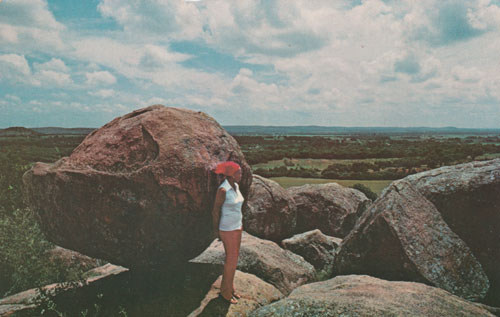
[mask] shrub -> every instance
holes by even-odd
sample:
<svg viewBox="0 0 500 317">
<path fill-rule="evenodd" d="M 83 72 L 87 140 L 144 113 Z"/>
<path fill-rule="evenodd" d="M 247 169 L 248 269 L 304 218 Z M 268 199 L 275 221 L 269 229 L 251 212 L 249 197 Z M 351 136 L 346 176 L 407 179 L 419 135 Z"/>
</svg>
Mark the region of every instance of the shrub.
<svg viewBox="0 0 500 317">
<path fill-rule="evenodd" d="M 360 191 L 364 193 L 367 197 L 373 201 L 374 201 L 377 199 L 378 195 L 365 185 L 360 183 L 357 183 L 350 187 L 352 188 Z"/>
</svg>

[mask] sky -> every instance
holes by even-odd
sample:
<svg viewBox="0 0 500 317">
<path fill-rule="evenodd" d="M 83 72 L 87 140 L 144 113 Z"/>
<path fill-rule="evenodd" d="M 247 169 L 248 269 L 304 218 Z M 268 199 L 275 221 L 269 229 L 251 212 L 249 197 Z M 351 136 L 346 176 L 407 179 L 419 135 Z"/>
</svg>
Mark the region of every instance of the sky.
<svg viewBox="0 0 500 317">
<path fill-rule="evenodd" d="M 0 128 L 15 126 L 36 127 L 100 127 L 115 118 L 137 109 L 157 104 L 206 112 L 222 125 L 277 125 L 362 126 L 500 128 L 500 0 L 369 0 L 365 1 L 341 0 L 282 0 L 190 0 L 0 0 Z"/>
</svg>

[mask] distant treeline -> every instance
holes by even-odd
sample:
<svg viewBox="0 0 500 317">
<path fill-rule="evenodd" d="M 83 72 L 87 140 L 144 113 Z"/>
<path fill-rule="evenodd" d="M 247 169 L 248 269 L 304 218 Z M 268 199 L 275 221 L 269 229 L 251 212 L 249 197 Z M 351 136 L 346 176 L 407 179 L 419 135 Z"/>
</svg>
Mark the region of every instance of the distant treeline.
<svg viewBox="0 0 500 317">
<path fill-rule="evenodd" d="M 464 138 L 445 138 L 441 139 L 431 138 L 395 138 L 388 136 L 358 136 L 333 139 L 329 137 L 313 136 L 314 137 L 298 136 L 266 137 L 258 136 L 234 136 L 240 145 L 247 160 L 250 165 L 265 163 L 272 160 L 282 160 L 288 158 L 301 159 L 392 159 L 372 163 L 360 162 L 349 164 L 332 164 L 323 170 L 300 167 L 281 166 L 268 169 L 259 168 L 255 173 L 267 177 L 289 176 L 294 177 L 314 177 L 340 179 L 398 179 L 425 169 L 435 168 L 444 165 L 456 164 L 473 160 L 482 155 L 492 153 L 500 153 L 500 137 L 496 136 L 481 137 L 475 136 Z"/>
<path fill-rule="evenodd" d="M 265 163 L 271 160 L 280 160 L 284 158 L 342 159 L 391 158 L 402 158 L 415 159 L 420 156 L 419 162 L 433 166 L 444 164 L 470 157 L 473 159 L 478 156 L 488 153 L 500 153 L 500 146 L 492 142 L 500 142 L 500 137 L 488 137 L 489 144 L 482 143 L 481 140 L 465 138 L 452 138 L 440 140 L 430 138 L 419 140 L 397 139 L 382 136 L 372 137 L 352 137 L 340 139 L 334 139 L 318 136 L 309 137 L 299 136 L 285 136 L 278 138 L 271 138 L 259 136 L 235 136 L 242 149 L 249 164 Z"/>
<path fill-rule="evenodd" d="M 460 135 L 467 134 L 500 134 L 500 129 L 475 129 L 467 128 L 445 127 L 433 128 L 435 127 L 353 127 L 331 126 L 318 126 L 314 125 L 302 126 L 277 126 L 247 125 L 243 126 L 239 125 L 225 125 L 224 127 L 231 135 L 349 135 L 360 134 L 367 135 L 384 134 L 388 135 L 403 134 L 409 134 L 413 135 L 418 134 L 441 134 L 439 135 L 450 134 Z"/>
</svg>

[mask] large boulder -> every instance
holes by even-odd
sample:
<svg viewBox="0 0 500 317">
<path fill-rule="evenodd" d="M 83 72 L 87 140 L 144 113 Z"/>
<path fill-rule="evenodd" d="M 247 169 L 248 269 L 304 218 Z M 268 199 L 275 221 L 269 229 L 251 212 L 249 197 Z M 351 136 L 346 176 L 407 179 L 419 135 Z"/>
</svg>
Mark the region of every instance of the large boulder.
<svg viewBox="0 0 500 317">
<path fill-rule="evenodd" d="M 490 297 L 489 302 L 500 306 L 500 159 L 468 163 L 444 167 L 412 175 L 404 179 L 410 183 L 424 196 L 435 205 L 448 225 L 461 239 L 465 241 L 481 264 L 489 278 L 491 285 Z"/>
<path fill-rule="evenodd" d="M 254 174 L 252 184 L 250 188 L 247 205 L 243 210 L 243 224 L 244 230 L 251 234 L 260 238 L 278 242 L 285 238 L 292 236 L 296 225 L 296 210 L 295 203 L 288 192 L 275 181 Z"/>
<path fill-rule="evenodd" d="M 271 241 L 260 239 L 245 232 L 243 232 L 237 267 L 238 270 L 256 275 L 263 280 L 273 285 L 285 295 L 289 294 L 293 289 L 314 279 L 315 273 L 314 267 L 300 256 L 279 247 L 279 245 Z M 204 252 L 189 262 L 201 264 L 212 264 L 218 266 L 223 266 L 225 258 L 225 254 L 223 245 L 221 241 L 216 239 Z"/>
<path fill-rule="evenodd" d="M 342 186 L 336 183 L 328 183 L 326 184 L 308 184 L 300 186 L 289 187 L 287 190 L 293 198 L 297 206 L 297 224 L 296 233 L 300 233 L 316 229 L 321 230 L 324 234 L 341 238 L 345 237 L 354 226 L 356 221 L 372 202 L 360 191 Z"/>
<path fill-rule="evenodd" d="M 314 266 L 316 270 L 321 270 L 328 269 L 328 267 L 332 265 L 336 251 L 343 240 L 341 239 L 325 235 L 318 229 L 295 235 L 292 237 L 284 240 L 280 243 L 284 248 L 303 257 L 308 262 Z"/>
<path fill-rule="evenodd" d="M 495 316 L 484 307 L 467 301 L 441 289 L 414 282 L 387 281 L 364 275 L 349 275 L 345 276 L 338 276 L 330 280 L 303 285 L 296 289 L 286 298 L 258 309 L 249 315 L 255 317 L 276 316 L 423 316 L 435 317 L 448 316 Z"/>
<path fill-rule="evenodd" d="M 239 162 L 243 171 L 240 186 L 243 195 L 246 199 L 252 178 L 250 167 L 246 162 L 237 142 L 211 117 L 202 112 L 159 105 L 153 105 L 116 118 L 88 135 L 69 157 L 65 157 L 52 164 L 37 163 L 23 175 L 26 201 L 36 212 L 42 228 L 49 240 L 63 247 L 130 268 L 144 268 L 160 266 L 167 269 L 179 265 L 202 252 L 212 241 L 211 211 L 220 180 L 213 170 L 218 162 L 229 160 Z"/>
<path fill-rule="evenodd" d="M 433 204 L 424 197 L 410 184 L 402 179 L 392 183 L 365 213 L 348 236 L 342 242 L 334 261 L 334 271 L 336 275 L 355 274 L 366 274 L 390 280 L 401 280 L 421 282 L 444 289 L 454 294 L 470 300 L 480 300 L 487 294 L 489 282 L 481 266 L 468 247 L 447 225 Z"/>
<path fill-rule="evenodd" d="M 234 287 L 242 296 L 236 305 L 231 305 L 225 302 L 219 297 L 222 275 L 213 283 L 205 298 L 201 301 L 200 306 L 187 316 L 189 317 L 216 316 L 223 316 L 230 317 L 234 316 L 241 317 L 247 316 L 251 311 L 276 301 L 284 297 L 280 291 L 270 284 L 263 281 L 254 275 L 246 273 L 236 270 L 234 283 Z"/>
</svg>

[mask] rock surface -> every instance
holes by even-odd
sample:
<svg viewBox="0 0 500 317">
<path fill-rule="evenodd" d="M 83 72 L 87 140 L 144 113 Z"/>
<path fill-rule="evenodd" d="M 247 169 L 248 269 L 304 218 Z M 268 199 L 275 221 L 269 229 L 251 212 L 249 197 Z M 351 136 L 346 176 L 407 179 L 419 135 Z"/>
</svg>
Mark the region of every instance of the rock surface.
<svg viewBox="0 0 500 317">
<path fill-rule="evenodd" d="M 263 281 L 254 275 L 242 272 L 237 270 L 235 275 L 234 286 L 236 290 L 243 296 L 239 299 L 237 304 L 230 305 L 219 298 L 222 275 L 215 281 L 207 294 L 201 303 L 199 308 L 192 312 L 188 317 L 205 316 L 225 316 L 229 317 L 234 316 L 243 317 L 248 315 L 252 311 L 263 306 L 267 305 L 284 297 L 280 291 L 270 284 Z"/>
<path fill-rule="evenodd" d="M 475 162 L 443 167 L 409 176 L 404 179 L 410 183 L 424 196 L 435 205 L 448 225 L 461 239 L 465 241 L 481 264 L 489 278 L 492 292 L 490 301 L 500 307 L 500 159 L 485 161 Z"/>
<path fill-rule="evenodd" d="M 52 262 L 58 262 L 60 266 L 66 268 L 77 267 L 83 271 L 87 271 L 93 268 L 99 267 L 102 261 L 98 259 L 94 259 L 79 253 L 75 251 L 66 249 L 59 246 L 56 246 L 48 251 L 49 257 Z M 101 264 L 104 265 L 105 263 Z"/>
<path fill-rule="evenodd" d="M 237 269 L 241 271 L 250 273 L 273 285 L 286 295 L 290 293 L 293 289 L 312 280 L 316 271 L 313 266 L 307 262 L 300 256 L 281 248 L 274 242 L 257 238 L 243 231 Z M 225 254 L 222 241 L 214 240 L 212 244 L 201 254 L 189 262 L 220 265 L 224 265 Z"/>
<path fill-rule="evenodd" d="M 247 197 L 252 178 L 250 167 L 246 162 L 237 142 L 211 117 L 202 112 L 159 105 L 153 105 L 117 118 L 90 133 L 70 155 L 59 160 L 53 164 L 37 163 L 23 175 L 24 193 L 29 206 L 36 211 L 42 228 L 49 240 L 65 248 L 75 250 L 89 256 L 132 268 L 144 268 L 156 266 L 167 268 L 181 264 L 200 253 L 209 245 L 213 238 L 211 231 L 211 212 L 219 179 L 213 170 L 218 162 L 230 160 L 240 163 L 243 171 L 240 186 L 243 196 Z"/>
<path fill-rule="evenodd" d="M 78 287 L 84 287 L 102 279 L 128 271 L 128 269 L 120 266 L 113 265 L 109 263 L 86 272 L 87 277 L 83 283 L 75 283 L 71 284 L 67 283 L 55 283 L 44 286 L 41 288 L 49 295 L 53 295 L 56 293 L 56 289 L 61 288 L 64 292 Z M 39 295 L 36 288 L 34 288 L 0 299 L 0 316 L 9 316 L 21 312 L 30 311 L 36 307 L 36 300 Z"/>
<path fill-rule="evenodd" d="M 495 316 L 487 310 L 441 289 L 414 282 L 391 282 L 364 275 L 349 275 L 345 276 L 338 276 L 330 280 L 304 285 L 296 289 L 286 298 L 258 309 L 249 315 L 255 317 L 274 316 L 404 316 Z"/>
<path fill-rule="evenodd" d="M 250 188 L 247 205 L 243 210 L 243 226 L 245 231 L 260 238 L 278 242 L 285 238 L 292 236 L 296 226 L 296 221 L 297 213 L 295 203 L 290 194 L 275 181 L 257 175 L 253 175 L 252 184 Z"/>
<path fill-rule="evenodd" d="M 356 221 L 367 208 L 371 204 L 371 200 L 366 197 L 362 192 L 351 188 L 344 187 L 336 183 L 328 183 L 326 184 L 308 184 L 300 186 L 289 187 L 287 190 L 291 195 L 297 206 L 297 226 L 296 233 L 300 233 L 316 229 L 320 229 L 324 234 L 341 238 L 345 237 L 354 226 Z"/>
<path fill-rule="evenodd" d="M 343 241 L 334 261 L 334 270 L 336 275 L 355 274 L 366 274 L 390 280 L 401 280 L 421 282 L 444 289 L 454 294 L 470 300 L 480 300 L 487 294 L 489 282 L 480 264 L 463 241 L 448 227 L 435 207 L 410 184 L 402 179 L 392 183 L 363 215 L 352 231 Z"/>
<path fill-rule="evenodd" d="M 314 266 L 316 270 L 320 270 L 324 269 L 332 264 L 337 249 L 342 241 L 342 239 L 337 238 L 325 235 L 318 229 L 317 229 L 296 235 L 288 239 L 282 240 L 281 245 L 286 249 L 292 251 L 292 252 L 301 256 L 308 262 Z"/>
</svg>

